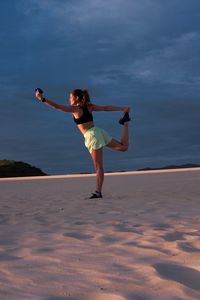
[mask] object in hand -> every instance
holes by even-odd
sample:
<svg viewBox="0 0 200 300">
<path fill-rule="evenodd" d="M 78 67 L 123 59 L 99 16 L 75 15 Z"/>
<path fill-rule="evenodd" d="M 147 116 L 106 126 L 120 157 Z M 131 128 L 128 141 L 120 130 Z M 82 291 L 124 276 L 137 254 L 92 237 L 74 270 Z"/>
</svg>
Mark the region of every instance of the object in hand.
<svg viewBox="0 0 200 300">
<path fill-rule="evenodd" d="M 41 94 L 43 94 L 43 90 L 39 88 L 37 88 L 36 87 L 35 92 L 37 92 Z"/>
</svg>

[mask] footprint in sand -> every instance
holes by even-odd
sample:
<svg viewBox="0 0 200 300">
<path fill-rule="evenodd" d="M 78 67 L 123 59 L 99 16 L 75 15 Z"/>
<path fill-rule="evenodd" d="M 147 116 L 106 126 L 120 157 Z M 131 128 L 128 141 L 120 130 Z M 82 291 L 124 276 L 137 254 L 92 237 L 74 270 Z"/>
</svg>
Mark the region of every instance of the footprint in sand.
<svg viewBox="0 0 200 300">
<path fill-rule="evenodd" d="M 48 222 L 47 218 L 44 217 L 40 215 L 35 214 L 37 215 L 34 216 L 35 222 L 36 220 L 39 224 L 40 225 L 49 225 L 49 220 Z"/>
<path fill-rule="evenodd" d="M 46 247 L 42 248 L 38 248 L 33 250 L 32 253 L 35 254 L 40 254 L 45 253 L 43 254 L 49 253 L 54 251 L 54 249 L 49 247 Z"/>
<path fill-rule="evenodd" d="M 138 245 L 138 242 L 134 241 L 130 241 L 130 242 L 125 243 L 125 245 L 130 246 L 138 247 L 139 243 Z"/>
<path fill-rule="evenodd" d="M 142 224 L 134 224 L 133 227 L 142 227 L 144 225 Z"/>
<path fill-rule="evenodd" d="M 86 222 L 84 222 L 78 221 L 73 224 L 75 225 L 88 225 L 90 223 Z"/>
<path fill-rule="evenodd" d="M 200 236 L 200 232 L 199 231 L 196 231 L 192 232 L 188 232 L 186 233 L 187 235 L 199 237 Z"/>
<path fill-rule="evenodd" d="M 67 232 L 63 234 L 63 236 L 72 238 L 80 240 L 88 240 L 93 238 L 93 236 L 89 234 L 86 234 L 78 232 L 73 232 L 73 231 L 71 232 Z"/>
<path fill-rule="evenodd" d="M 22 258 L 20 257 L 18 257 L 10 254 L 6 252 L 0 252 L 0 260 L 1 262 L 8 261 L 18 260 Z"/>
<path fill-rule="evenodd" d="M 0 245 L 3 246 L 16 246 L 17 244 L 17 240 L 16 242 L 15 238 L 9 237 L 6 236 L 4 239 L 3 236 L 0 240 Z"/>
<path fill-rule="evenodd" d="M 154 250 L 159 252 L 162 253 L 169 255 L 171 255 L 171 252 L 167 249 L 162 249 L 160 246 L 160 248 L 155 246 L 147 245 L 137 245 L 138 248 L 140 248 L 148 250 Z"/>
<path fill-rule="evenodd" d="M 169 233 L 163 236 L 163 238 L 167 241 L 174 241 L 181 240 L 185 240 L 184 235 L 186 233 L 182 232 L 180 232 L 176 231 L 178 232 Z"/>
<path fill-rule="evenodd" d="M 6 215 L 2 214 L 0 214 L 0 225 L 6 225 L 8 223 L 9 219 Z"/>
<path fill-rule="evenodd" d="M 178 245 L 179 249 L 180 249 L 186 252 L 192 253 L 196 252 L 200 252 L 200 249 L 193 246 L 192 244 L 188 243 L 180 243 L 182 242 L 178 243 Z"/>
<path fill-rule="evenodd" d="M 132 271 L 134 270 L 129 267 L 125 265 L 114 263 L 111 267 L 114 272 L 127 273 L 134 272 Z"/>
<path fill-rule="evenodd" d="M 127 224 L 121 223 L 116 225 L 115 224 L 115 229 L 120 232 L 129 232 L 138 234 L 142 235 L 143 234 L 141 230 L 136 229 L 132 228 L 135 226 L 131 226 L 131 227 Z"/>
<path fill-rule="evenodd" d="M 168 224 L 166 223 L 157 223 L 155 224 L 154 225 L 154 230 L 159 231 L 164 231 L 172 227 Z"/>
<path fill-rule="evenodd" d="M 117 243 L 121 241 L 121 239 L 116 237 L 110 236 L 103 236 L 99 238 L 99 241 L 107 244 Z"/>
<path fill-rule="evenodd" d="M 178 218 L 178 214 L 176 213 L 171 213 L 167 215 L 166 216 L 166 217 L 174 219 L 174 218 L 177 219 Z"/>
</svg>

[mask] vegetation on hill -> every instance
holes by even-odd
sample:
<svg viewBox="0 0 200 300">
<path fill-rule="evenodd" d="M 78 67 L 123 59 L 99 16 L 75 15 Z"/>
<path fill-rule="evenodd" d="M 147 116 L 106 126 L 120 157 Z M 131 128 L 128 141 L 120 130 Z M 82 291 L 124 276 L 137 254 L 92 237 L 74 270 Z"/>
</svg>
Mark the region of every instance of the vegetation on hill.
<svg viewBox="0 0 200 300">
<path fill-rule="evenodd" d="M 144 171 L 153 170 L 157 170 L 172 169 L 187 168 L 195 168 L 200 167 L 200 165 L 196 164 L 195 164 L 187 163 L 189 164 L 177 165 L 171 165 L 163 167 L 157 168 L 145 168 L 137 170 L 139 171 Z"/>
<path fill-rule="evenodd" d="M 9 160 L 0 160 L 0 177 L 2 178 L 13 177 L 17 177 L 36 176 L 43 176 L 47 175 L 40 169 L 23 162 L 19 161 Z"/>
</svg>

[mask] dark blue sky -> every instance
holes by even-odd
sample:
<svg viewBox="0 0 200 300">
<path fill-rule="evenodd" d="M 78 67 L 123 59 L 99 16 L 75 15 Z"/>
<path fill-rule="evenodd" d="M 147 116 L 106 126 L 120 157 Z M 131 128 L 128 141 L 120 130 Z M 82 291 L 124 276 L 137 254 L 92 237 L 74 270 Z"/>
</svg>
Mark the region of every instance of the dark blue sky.
<svg viewBox="0 0 200 300">
<path fill-rule="evenodd" d="M 48 173 L 61 173 L 93 171 L 88 153 L 84 147 L 82 138 L 72 121 L 72 116 L 51 109 L 35 101 L 33 91 L 35 87 L 40 86 L 46 91 L 46 96 L 63 104 L 68 101 L 68 94 L 71 89 L 78 87 L 88 88 L 93 102 L 97 104 L 130 105 L 134 114 L 130 130 L 131 139 L 130 150 L 126 153 L 114 153 L 106 151 L 106 170 L 138 169 L 147 166 L 159 166 L 169 164 L 191 162 L 200 163 L 200 124 L 199 120 L 200 102 L 200 0 L 106 0 L 76 0 L 70 1 L 58 0 L 8 0 L 0 3 L 0 31 L 1 37 L 0 58 L 1 62 L 0 75 L 1 96 L 0 101 L 0 135 L 1 141 L 0 158 L 22 160 L 40 167 Z M 119 138 L 121 129 L 117 122 L 121 113 L 95 113 L 96 124 L 107 130 L 115 137 Z"/>
</svg>

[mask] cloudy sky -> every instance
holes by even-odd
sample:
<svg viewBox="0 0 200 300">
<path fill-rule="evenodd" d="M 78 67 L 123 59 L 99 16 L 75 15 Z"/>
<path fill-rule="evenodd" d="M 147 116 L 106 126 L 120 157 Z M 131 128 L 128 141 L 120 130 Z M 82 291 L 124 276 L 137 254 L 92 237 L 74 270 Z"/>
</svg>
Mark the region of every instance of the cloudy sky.
<svg viewBox="0 0 200 300">
<path fill-rule="evenodd" d="M 98 104 L 123 105 L 131 105 L 133 122 L 130 127 L 130 150 L 126 153 L 112 153 L 107 150 L 105 159 L 107 170 L 133 169 L 191 162 L 200 164 L 200 125 L 199 121 L 200 101 L 200 0 L 194 0 L 72 0 L 9 0 L 0 2 L 0 33 L 1 37 L 0 58 L 1 63 L 0 74 L 1 95 L 0 100 L 0 136 L 1 140 L 0 159 L 9 159 L 22 160 L 40 167 L 48 173 L 83 172 L 92 170 L 89 156 L 83 145 L 83 140 L 73 123 L 71 116 L 51 109 L 40 103 L 35 101 L 33 92 L 36 86 L 44 88 L 46 97 L 63 104 L 68 101 L 68 94 L 71 89 L 78 87 L 88 88 L 93 102 Z M 119 138 L 121 129 L 117 122 L 121 113 L 95 113 L 96 124 L 107 130 L 115 137 Z"/>
</svg>

